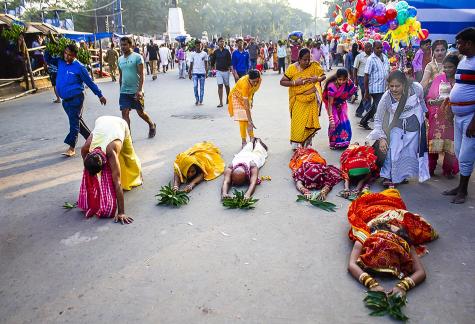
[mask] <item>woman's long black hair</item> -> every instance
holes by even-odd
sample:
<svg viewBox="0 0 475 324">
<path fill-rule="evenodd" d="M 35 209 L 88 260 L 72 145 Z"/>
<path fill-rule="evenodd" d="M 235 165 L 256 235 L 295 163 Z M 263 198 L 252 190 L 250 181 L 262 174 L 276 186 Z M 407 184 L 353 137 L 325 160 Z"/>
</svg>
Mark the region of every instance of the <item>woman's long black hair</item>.
<svg viewBox="0 0 475 324">
<path fill-rule="evenodd" d="M 336 72 L 336 74 L 335 74 L 326 80 L 325 85 L 323 91 L 324 94 L 327 89 L 328 89 L 328 85 L 333 82 L 334 82 L 339 78 L 344 77 L 348 78 L 349 74 L 346 68 L 339 68 Z"/>
</svg>

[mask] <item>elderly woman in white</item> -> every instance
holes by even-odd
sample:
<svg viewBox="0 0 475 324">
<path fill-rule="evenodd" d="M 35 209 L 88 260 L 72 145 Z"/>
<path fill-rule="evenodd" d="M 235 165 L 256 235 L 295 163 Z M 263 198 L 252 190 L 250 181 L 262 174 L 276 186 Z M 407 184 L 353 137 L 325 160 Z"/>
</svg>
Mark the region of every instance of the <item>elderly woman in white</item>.
<svg viewBox="0 0 475 324">
<path fill-rule="evenodd" d="M 418 177 L 420 183 L 430 179 L 428 164 L 428 151 L 426 135 L 425 114 L 427 110 L 422 86 L 418 83 L 409 81 L 402 71 L 393 71 L 388 78 L 389 88 L 384 94 L 378 106 L 374 119 L 374 130 L 366 137 L 371 140 L 376 140 L 375 149 L 379 158 L 385 157 L 380 174 L 384 179 L 383 184 L 389 188 L 397 184 L 406 182 L 408 178 Z"/>
</svg>

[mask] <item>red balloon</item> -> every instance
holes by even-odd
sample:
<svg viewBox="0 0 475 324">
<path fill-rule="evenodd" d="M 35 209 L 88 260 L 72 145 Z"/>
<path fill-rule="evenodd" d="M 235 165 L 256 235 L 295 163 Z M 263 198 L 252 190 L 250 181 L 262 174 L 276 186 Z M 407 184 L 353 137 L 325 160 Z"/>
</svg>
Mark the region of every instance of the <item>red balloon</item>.
<svg viewBox="0 0 475 324">
<path fill-rule="evenodd" d="M 397 11 L 395 9 L 391 8 L 386 10 L 386 20 L 389 21 L 390 21 L 396 18 L 397 16 Z"/>
<path fill-rule="evenodd" d="M 378 23 L 382 25 L 386 23 L 387 21 L 386 16 L 376 16 L 375 18 Z"/>
<path fill-rule="evenodd" d="M 427 39 L 429 35 L 429 31 L 426 29 L 422 29 L 420 33 L 419 32 L 419 37 L 422 41 L 423 40 Z"/>
</svg>

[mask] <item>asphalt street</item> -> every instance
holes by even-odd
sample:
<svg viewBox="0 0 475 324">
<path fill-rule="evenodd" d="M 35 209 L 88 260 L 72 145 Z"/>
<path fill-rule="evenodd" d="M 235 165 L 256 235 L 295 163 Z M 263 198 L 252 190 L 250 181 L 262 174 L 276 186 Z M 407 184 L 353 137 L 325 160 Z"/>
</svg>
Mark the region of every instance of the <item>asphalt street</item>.
<svg viewBox="0 0 475 324">
<path fill-rule="evenodd" d="M 62 143 L 68 129 L 67 117 L 60 104 L 52 104 L 52 92 L 43 92 L 0 105 L 0 323 L 393 323 L 387 318 L 371 318 L 363 303 L 365 289 L 347 273 L 346 267 L 352 244 L 348 238 L 347 201 L 336 196 L 344 184 L 338 184 L 327 198 L 340 208 L 333 214 L 296 201 L 296 192 L 288 166 L 290 157 L 288 97 L 286 88 L 280 87 L 277 72 L 266 73 L 255 99 L 253 114 L 258 136 L 269 145 L 269 157 L 260 174 L 273 177 L 257 188 L 255 196 L 259 201 L 252 211 L 226 210 L 220 203 L 221 178 L 199 185 L 191 194 L 190 204 L 178 209 L 156 206 L 155 196 L 161 186 L 171 181 L 175 155 L 200 141 L 212 141 L 220 148 L 227 163 L 240 150 L 239 126 L 228 116 L 226 107 L 218 109 L 216 79 L 207 78 L 204 106 L 195 107 L 192 81 L 179 80 L 175 69 L 153 81 L 147 75 L 145 85 L 145 107 L 159 127 L 156 138 L 147 139 L 148 126 L 132 113 L 132 132 L 135 148 L 143 164 L 144 185 L 125 194 L 126 213 L 135 219 L 133 224 L 125 226 L 113 223 L 110 219 L 86 219 L 79 210 L 64 211 L 63 202 L 76 202 L 82 171 L 82 162 L 79 156 L 69 159 L 59 156 L 67 147 Z M 471 179 L 469 200 L 463 205 L 453 205 L 440 192 L 457 185 L 457 179 L 451 180 L 438 175 L 425 183 L 410 182 L 399 188 L 410 211 L 423 215 L 440 234 L 440 239 L 428 244 L 430 253 L 422 259 L 428 273 L 427 280 L 409 293 L 409 302 L 405 310 L 412 323 L 473 323 L 475 304 L 475 177 Z M 98 83 L 109 103 L 104 107 L 88 89 L 86 97 L 84 117 L 91 129 L 98 115 L 121 115 L 118 107 L 119 85 L 108 81 Z M 321 115 L 322 129 L 314 139 L 314 147 L 332 164 L 339 166 L 339 151 L 331 151 L 328 146 L 326 112 Z M 363 142 L 368 132 L 353 126 L 353 140 Z M 389 289 L 397 281 L 385 278 L 382 285 Z M 378 191 L 383 189 L 377 182 L 371 190 Z M 78 148 L 85 141 L 80 137 Z"/>
</svg>

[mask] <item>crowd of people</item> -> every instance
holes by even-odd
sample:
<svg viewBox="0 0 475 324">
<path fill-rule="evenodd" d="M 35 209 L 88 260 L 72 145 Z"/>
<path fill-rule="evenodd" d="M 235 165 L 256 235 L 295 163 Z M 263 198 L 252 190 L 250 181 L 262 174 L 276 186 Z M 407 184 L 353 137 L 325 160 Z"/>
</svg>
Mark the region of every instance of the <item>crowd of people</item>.
<svg viewBox="0 0 475 324">
<path fill-rule="evenodd" d="M 73 157 L 79 133 L 87 140 L 80 151 L 85 165 L 77 204 L 88 216 L 114 217 L 116 222 L 128 224 L 134 220 L 125 213 L 124 192 L 142 184 L 141 163 L 133 148 L 129 114 L 132 109 L 148 124 L 150 139 L 156 135 L 156 124 L 144 110 L 143 84 L 146 69 L 156 81 L 159 68 L 165 73 L 176 63 L 178 67 L 178 79 L 193 79 L 195 105 L 202 105 L 204 100 L 204 82 L 210 76 L 216 76 L 220 108 L 227 104 L 229 114 L 239 125 L 242 147 L 227 167 L 218 147 L 211 142 L 200 142 L 175 157 L 173 179 L 173 190 L 193 191 L 202 181 L 211 181 L 224 174 L 221 192 L 222 199 L 228 198 L 231 186 L 247 186 L 244 197 L 251 198 L 260 182 L 259 171 L 268 157 L 268 146 L 254 134 L 255 128 L 252 113 L 254 98 L 263 81 L 263 74 L 270 68 L 281 75 L 280 86 L 288 88 L 290 124 L 290 142 L 293 153 L 289 166 L 296 189 L 308 199 L 325 200 L 331 189 L 343 180 L 344 188 L 338 195 L 352 201 L 347 215 L 351 227 L 349 238 L 355 242 L 348 264 L 348 271 L 371 291 L 385 290 L 367 271 L 391 273 L 402 280 L 390 292 L 404 294 L 425 279 L 425 271 L 418 254 L 419 245 L 437 238 L 437 233 L 424 218 L 409 211 L 395 187 L 415 177 L 422 183 L 434 175 L 439 158 L 443 154 L 442 173 L 450 179 L 461 173 L 458 187 L 442 193 L 453 197 L 452 203 L 465 203 L 475 159 L 475 28 L 467 28 L 456 34 L 456 51 L 448 52 L 449 46 L 444 40 L 422 41 L 415 54 L 410 46 L 396 52 L 384 50 L 381 41 L 354 44 L 332 54 L 325 39 L 307 42 L 298 41 L 259 43 L 253 38 L 248 42 L 238 38 L 232 45 L 220 37 L 213 48 L 197 40 L 192 48 L 180 45 L 176 51 L 166 45 L 158 46 L 152 42 L 141 51 L 127 36 L 120 40 L 120 56 L 112 44 L 106 55 L 111 69 L 118 68 L 120 89 L 119 105 L 123 117 L 103 116 L 96 120 L 94 129 L 90 131 L 82 118 L 85 83 L 104 105 L 107 101 L 84 67 L 76 60 L 77 46 L 67 45 L 63 58 L 46 57 L 47 63 L 57 65 L 56 90 L 70 121 L 70 130 L 64 142 L 69 146 L 64 155 Z M 321 128 L 320 117 L 324 109 L 328 118 L 328 140 L 330 149 L 341 150 L 340 165 L 328 165 L 324 157 L 313 147 L 313 138 Z M 369 131 L 363 144 L 353 141 L 348 102 L 355 102 L 358 90 L 362 93 L 355 114 L 362 128 Z M 380 193 L 369 193 L 369 186 L 379 178 L 387 189 Z M 334 73 L 325 75 L 333 66 L 338 66 Z M 232 75 L 235 83 L 232 88 L 230 83 Z M 111 71 L 112 79 L 116 79 L 115 72 Z"/>
</svg>

